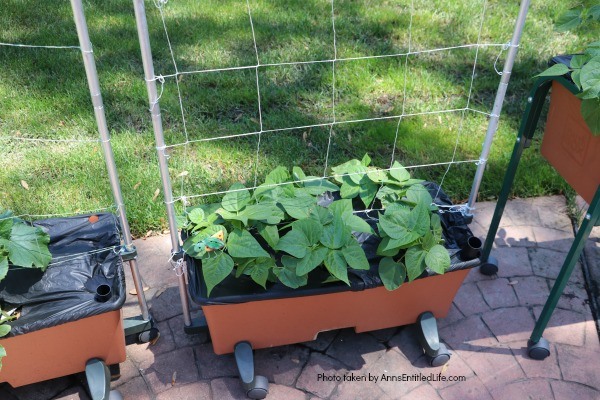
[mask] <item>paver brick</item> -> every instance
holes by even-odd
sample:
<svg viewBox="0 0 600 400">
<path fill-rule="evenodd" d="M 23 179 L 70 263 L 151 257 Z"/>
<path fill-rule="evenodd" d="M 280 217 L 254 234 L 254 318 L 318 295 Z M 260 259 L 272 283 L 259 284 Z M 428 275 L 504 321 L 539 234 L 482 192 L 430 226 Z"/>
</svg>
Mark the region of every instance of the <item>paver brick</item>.
<svg viewBox="0 0 600 400">
<path fill-rule="evenodd" d="M 269 384 L 269 393 L 267 399 L 297 400 L 306 400 L 307 394 L 295 388 L 282 385 L 274 384 Z"/>
<path fill-rule="evenodd" d="M 142 370 L 144 378 L 155 394 L 168 390 L 176 385 L 183 385 L 197 381 L 199 378 L 198 370 L 195 363 L 193 351 L 187 348 L 172 351 L 167 353 L 156 356 L 151 363 L 143 362 L 139 366 Z"/>
<path fill-rule="evenodd" d="M 142 377 L 137 377 L 121 385 L 118 389 L 119 393 L 120 392 L 124 399 L 129 400 L 153 400 L 154 398 L 150 389 Z"/>
<path fill-rule="evenodd" d="M 247 399 L 246 394 L 243 388 L 242 384 L 240 380 L 235 378 L 218 378 L 210 381 L 210 385 L 212 394 L 212 398 L 215 400 L 236 400 Z"/>
<path fill-rule="evenodd" d="M 374 337 L 377 341 L 381 343 L 385 343 L 389 341 L 397 332 L 399 328 L 397 327 L 392 327 L 394 328 L 389 328 L 372 331 L 368 332 L 370 335 Z"/>
<path fill-rule="evenodd" d="M 443 400 L 493 400 L 488 390 L 477 376 L 473 376 L 465 381 L 445 388 L 438 391 Z"/>
<path fill-rule="evenodd" d="M 456 305 L 463 315 L 468 316 L 491 310 L 490 308 L 484 300 L 482 295 L 477 286 L 476 283 L 463 283 L 454 299 L 454 304 Z"/>
<path fill-rule="evenodd" d="M 542 248 L 530 248 L 528 251 L 533 269 L 535 275 L 552 279 L 557 279 L 567 254 L 554 250 Z M 581 265 L 577 263 L 569 279 L 570 282 L 576 282 L 583 283 L 584 281 L 583 275 L 581 269 Z"/>
<path fill-rule="evenodd" d="M 90 398 L 83 387 L 79 385 L 77 385 L 69 388 L 57 395 L 54 400 L 89 400 Z"/>
<path fill-rule="evenodd" d="M 533 230 L 538 248 L 544 248 L 567 253 L 573 243 L 574 236 L 572 231 L 570 232 L 557 229 L 535 226 Z"/>
<path fill-rule="evenodd" d="M 566 399 L 589 400 L 596 400 L 600 398 L 600 391 L 594 389 L 584 385 L 577 383 L 573 382 L 559 381 L 551 381 L 551 386 L 556 400 L 557 399 Z"/>
<path fill-rule="evenodd" d="M 295 345 L 291 345 L 259 350 L 255 351 L 255 368 L 258 374 L 265 376 L 271 382 L 282 385 L 292 386 L 300 374 L 309 357 L 309 351 L 307 348 Z"/>
<path fill-rule="evenodd" d="M 531 380 L 511 383 L 497 387 L 490 392 L 495 400 L 512 400 L 517 399 L 540 400 L 547 400 L 553 398 L 552 390 L 549 383 L 545 380 L 540 379 Z"/>
<path fill-rule="evenodd" d="M 412 363 L 414 362 L 423 355 L 423 350 L 418 341 L 416 334 L 416 328 L 413 326 L 403 326 L 399 331 L 388 343 L 391 348 L 396 350 L 402 354 Z"/>
<path fill-rule="evenodd" d="M 585 347 L 579 347 L 561 344 L 563 345 L 556 345 L 559 363 L 563 376 L 565 380 L 577 382 L 594 388 L 600 391 L 600 370 L 597 363 L 591 368 L 583 365 L 581 360 L 585 360 L 593 356 L 596 361 L 598 354 L 590 352 L 590 350 Z"/>
<path fill-rule="evenodd" d="M 388 395 L 393 398 L 398 398 L 402 396 L 423 383 L 419 380 L 405 381 L 395 380 L 404 375 L 408 377 L 415 377 L 416 375 L 425 374 L 425 372 L 416 367 L 402 354 L 395 350 L 390 350 L 373 365 L 369 368 L 368 372 L 369 376 L 377 379 L 376 384 Z"/>
<path fill-rule="evenodd" d="M 528 249 L 521 247 L 512 247 L 508 248 L 504 247 L 500 247 L 495 249 L 492 255 L 498 260 L 499 266 L 497 275 L 500 277 L 511 278 L 517 276 L 528 276 L 533 274 L 533 270 L 528 255 Z"/>
<path fill-rule="evenodd" d="M 477 282 L 477 284 L 487 304 L 493 309 L 504 307 L 513 307 L 518 305 L 518 300 L 514 291 L 513 287 L 509 284 L 509 280 L 505 278 L 499 278 L 495 279 Z"/>
<path fill-rule="evenodd" d="M 436 318 L 437 322 L 438 328 L 441 328 L 455 323 L 461 320 L 465 317 L 457 307 L 454 303 L 452 303 L 448 313 L 445 318 Z"/>
<path fill-rule="evenodd" d="M 556 308 L 554 311 L 542 336 L 551 342 L 558 344 L 567 344 L 575 346 L 583 346 L 585 341 L 585 331 L 586 327 L 584 315 L 573 311 L 560 309 Z M 534 307 L 534 314 L 538 320 L 542 310 L 542 307 Z"/>
<path fill-rule="evenodd" d="M 188 348 L 188 351 L 195 353 L 201 378 L 206 379 L 211 379 L 221 377 L 234 377 L 238 375 L 238 371 L 233 354 L 217 355 L 213 352 L 212 343 L 199 345 L 193 348 Z"/>
<path fill-rule="evenodd" d="M 499 247 L 535 247 L 536 245 L 534 231 L 531 226 L 503 226 L 498 231 L 495 240 L 495 244 Z"/>
<path fill-rule="evenodd" d="M 179 348 L 199 345 L 205 343 L 209 340 L 209 336 L 207 332 L 203 332 L 191 334 L 184 333 L 184 321 L 182 316 L 177 316 L 168 320 L 168 324 L 171 330 L 174 342 L 176 347 Z M 192 313 L 192 318 L 197 317 L 196 313 Z"/>
<path fill-rule="evenodd" d="M 153 362 L 156 356 L 169 352 L 175 349 L 175 345 L 172 334 L 167 322 L 166 321 L 157 323 L 157 327 L 160 332 L 160 337 L 154 344 L 148 343 L 131 345 L 126 348 L 128 356 L 133 361 L 139 365 L 141 364 L 148 365 Z"/>
<path fill-rule="evenodd" d="M 494 335 L 484 323 L 479 316 L 472 316 L 464 319 L 462 322 L 447 327 L 441 328 L 439 334 L 443 341 L 456 351 L 464 351 L 463 360 L 483 349 L 496 346 L 498 342 Z"/>
<path fill-rule="evenodd" d="M 528 378 L 542 378 L 561 379 L 561 373 L 554 344 L 550 343 L 550 356 L 542 361 L 532 359 L 528 356 L 527 349 L 527 341 L 520 341 L 509 344 L 509 345 L 514 356 Z"/>
<path fill-rule="evenodd" d="M 359 370 L 367 368 L 379 359 L 384 354 L 386 350 L 385 346 L 380 343 L 372 336 L 366 333 L 356 334 L 353 330 L 345 329 L 336 337 L 326 352 L 327 355 L 340 361 L 352 370 Z"/>
<path fill-rule="evenodd" d="M 508 346 L 504 345 L 498 345 L 492 349 L 488 349 L 481 351 L 476 354 L 469 357 L 465 361 L 468 365 L 480 379 L 483 384 L 490 390 L 505 385 L 510 382 L 525 378 L 525 374 Z"/>
<path fill-rule="evenodd" d="M 319 379 L 319 373 L 327 377 L 341 377 L 347 372 L 338 361 L 328 356 L 313 352 L 307 364 L 304 368 L 296 384 L 296 388 L 306 391 L 321 397 L 329 397 L 338 384 L 338 381 L 326 379 L 325 380 Z"/>
<path fill-rule="evenodd" d="M 115 388 L 116 387 L 121 385 L 127 382 L 136 377 L 141 376 L 139 370 L 135 364 L 128 358 L 124 362 L 120 363 L 120 375 L 119 379 L 111 383 L 111 387 Z"/>
<path fill-rule="evenodd" d="M 377 398 L 384 394 L 383 390 L 374 382 L 346 381 L 339 384 L 333 394 L 328 399 L 333 400 L 368 399 Z"/>
<path fill-rule="evenodd" d="M 425 400 L 423 399 L 432 400 L 441 400 L 441 398 L 436 391 L 431 385 L 427 384 L 423 384 L 401 398 L 404 400 Z"/>
<path fill-rule="evenodd" d="M 449 380 L 451 376 L 455 379 L 454 377 L 470 377 L 475 374 L 462 358 L 461 355 L 464 355 L 464 352 L 454 351 L 451 353 L 451 357 L 449 361 L 446 365 L 432 369 L 427 363 L 424 370 L 428 373 L 432 373 L 435 375 L 440 374 L 448 379 L 447 381 L 441 380 L 431 381 L 430 384 L 433 388 L 438 389 L 444 388 L 458 383 L 453 380 Z M 425 355 L 421 359 L 426 360 Z"/>
<path fill-rule="evenodd" d="M 151 302 L 150 311 L 153 317 L 157 321 L 164 321 L 166 320 L 182 314 L 181 302 L 178 287 L 172 286 L 158 292 L 158 297 L 154 297 Z"/>
<path fill-rule="evenodd" d="M 523 306 L 544 305 L 550 293 L 546 279 L 544 278 L 533 276 L 529 276 L 525 277 L 513 278 L 512 285 L 515 291 L 520 304 Z"/>
<path fill-rule="evenodd" d="M 174 387 L 157 395 L 155 400 L 212 400 L 209 382 L 194 382 L 189 384 L 181 386 L 182 385 L 177 385 Z"/>
<path fill-rule="evenodd" d="M 338 330 L 329 331 L 321 332 L 317 335 L 316 339 L 311 341 L 305 342 L 302 344 L 314 350 L 322 352 L 326 350 L 330 346 L 334 339 L 340 331 Z"/>
</svg>

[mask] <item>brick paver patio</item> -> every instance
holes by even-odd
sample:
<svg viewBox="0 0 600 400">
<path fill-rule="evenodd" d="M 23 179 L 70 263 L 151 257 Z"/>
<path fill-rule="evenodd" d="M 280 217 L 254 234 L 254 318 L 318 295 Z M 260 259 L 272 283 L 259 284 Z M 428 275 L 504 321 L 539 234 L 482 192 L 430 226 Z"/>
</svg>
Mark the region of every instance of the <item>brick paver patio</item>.
<svg viewBox="0 0 600 400">
<path fill-rule="evenodd" d="M 530 360 L 526 355 L 526 343 L 572 240 L 573 230 L 565 211 L 565 201 L 562 196 L 509 201 L 497 239 L 494 254 L 502 263 L 497 277 L 487 277 L 472 269 L 462 286 L 447 317 L 439 321 L 440 335 L 453 354 L 448 366 L 437 368 L 428 367 L 411 326 L 360 334 L 355 334 L 351 329 L 323 333 L 313 342 L 256 351 L 255 365 L 257 373 L 266 376 L 270 382 L 269 399 L 303 400 L 316 399 L 553 399 L 600 399 L 600 344 L 594 319 L 590 309 L 581 267 L 575 270 L 544 335 L 551 343 L 551 356 L 543 361 Z M 121 365 L 122 377 L 112 384 L 128 399 L 220 400 L 245 399 L 232 355 L 216 356 L 206 335 L 187 336 L 182 330 L 183 325 L 175 275 L 167 263 L 170 247 L 168 237 L 162 236 L 137 241 L 140 264 L 152 310 L 161 332 L 161 339 L 154 345 L 131 345 L 127 347 L 128 360 Z M 8 400 L 88 399 L 79 377 L 72 376 L 15 389 L 0 385 L 0 398 Z M 342 377 L 376 377 L 409 374 L 465 376 L 466 382 L 442 382 L 332 381 L 317 380 L 320 373 Z M 495 203 L 479 203 L 472 229 L 478 237 L 485 237 Z M 587 246 L 587 262 L 593 269 L 600 265 L 600 233 L 597 227 Z M 135 298 L 130 295 L 124 310 L 125 315 L 139 314 Z"/>
</svg>

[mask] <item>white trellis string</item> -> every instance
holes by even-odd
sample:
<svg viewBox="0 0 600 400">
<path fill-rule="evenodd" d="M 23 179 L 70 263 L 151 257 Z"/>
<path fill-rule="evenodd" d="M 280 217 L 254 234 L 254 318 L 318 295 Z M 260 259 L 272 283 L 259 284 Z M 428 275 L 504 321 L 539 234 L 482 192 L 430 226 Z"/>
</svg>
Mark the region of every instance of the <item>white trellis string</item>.
<svg viewBox="0 0 600 400">
<path fill-rule="evenodd" d="M 493 65 L 494 69 L 499 76 L 501 76 L 503 75 L 503 71 L 499 71 L 497 68 L 497 64 L 503 52 L 505 51 L 510 47 L 512 47 L 512 45 L 510 41 L 503 46 L 502 47 L 497 56 L 495 60 Z"/>
<path fill-rule="evenodd" d="M 20 44 L 10 43 L 0 42 L 0 46 L 13 47 L 25 48 L 46 49 L 81 49 L 80 46 L 72 46 L 64 45 L 66 46 L 56 45 L 40 45 Z"/>
<path fill-rule="evenodd" d="M 476 43 L 474 44 L 467 44 L 414 51 L 381 55 L 358 56 L 333 59 L 314 60 L 271 63 L 265 63 L 258 65 L 235 66 L 186 71 L 181 71 L 171 74 L 161 74 L 165 78 L 174 78 L 183 75 L 188 75 L 243 70 L 249 70 L 257 68 L 300 65 L 324 63 L 342 62 L 397 57 L 401 57 L 446 51 L 458 49 L 464 49 L 478 47 L 506 47 L 506 43 Z M 154 79 L 159 78 L 156 75 Z"/>
<path fill-rule="evenodd" d="M 256 81 L 260 130 L 236 134 L 228 134 L 211 137 L 206 137 L 190 140 L 186 126 L 181 93 L 178 85 L 178 96 L 184 124 L 185 141 L 164 146 L 164 150 L 185 146 L 185 159 L 190 145 L 211 141 L 245 137 L 258 136 L 255 161 L 255 176 L 253 189 L 257 188 L 261 140 L 263 133 L 279 132 L 324 127 L 329 127 L 329 135 L 324 167 L 323 178 L 333 178 L 326 175 L 330 156 L 331 144 L 335 126 L 343 124 L 349 124 L 373 121 L 398 120 L 390 163 L 390 170 L 395 158 L 400 125 L 404 118 L 416 116 L 435 115 L 460 112 L 461 116 L 451 161 L 426 164 L 405 167 L 410 169 L 426 167 L 447 166 L 439 185 L 438 194 L 452 165 L 467 163 L 479 164 L 482 160 L 477 159 L 457 161 L 456 156 L 466 113 L 470 111 L 490 117 L 491 113 L 471 108 L 471 100 L 479 52 L 480 48 L 501 47 L 500 54 L 513 45 L 505 43 L 482 43 L 481 39 L 488 0 L 483 0 L 480 25 L 476 43 L 471 43 L 420 50 L 412 50 L 412 28 L 414 13 L 414 0 L 411 0 L 411 11 L 409 27 L 408 51 L 390 54 L 338 58 L 337 49 L 335 19 L 335 0 L 331 0 L 331 18 L 334 53 L 332 59 L 269 63 L 260 63 L 253 19 L 249 0 L 246 0 L 247 10 L 251 28 L 256 61 L 255 65 L 235 66 L 184 71 L 177 69 L 162 7 L 169 0 L 154 0 L 155 6 L 159 9 L 169 48 L 175 68 L 175 73 L 158 75 L 153 78 L 162 82 L 166 79 L 175 78 L 177 84 L 180 76 L 187 75 L 229 71 L 254 70 Z M 282 128 L 267 129 L 263 126 L 259 72 L 259 68 L 296 65 L 319 64 L 332 63 L 332 121 L 320 123 Z M 404 57 L 404 76 L 403 99 L 400 115 L 376 117 L 341 121 L 337 120 L 336 111 L 336 64 L 340 62 L 389 58 L 391 57 Z M 466 106 L 460 108 L 406 113 L 406 101 L 408 66 L 409 56 L 461 49 L 474 49 L 475 55 Z M 179 201 L 188 202 L 190 199 L 228 193 L 236 190 L 226 190 L 200 194 L 184 195 L 182 178 L 181 197 L 173 199 L 172 203 Z M 463 207 L 455 204 L 452 209 Z"/>
<path fill-rule="evenodd" d="M 334 57 L 332 61 L 332 121 L 330 125 L 326 154 L 324 166 L 323 177 L 327 176 L 327 171 L 333 133 L 333 128 L 336 123 L 336 110 L 335 106 L 336 86 L 336 77 L 335 72 L 337 57 L 337 43 L 336 38 L 335 19 L 335 15 L 334 0 L 331 0 L 331 19 L 332 25 L 333 43 Z"/>
<path fill-rule="evenodd" d="M 259 119 L 259 124 L 260 130 L 258 134 L 257 146 L 255 162 L 255 170 L 254 185 L 257 186 L 258 174 L 258 168 L 260 149 L 261 142 L 261 138 L 263 131 L 263 123 L 261 101 L 260 87 L 259 74 L 260 61 L 258 51 L 256 38 L 253 20 L 249 0 L 246 0 L 247 8 L 250 24 L 252 34 L 253 42 L 256 58 L 257 63 L 255 69 L 256 82 Z"/>
<path fill-rule="evenodd" d="M 434 199 L 438 197 L 443 185 L 445 179 L 454 161 L 455 161 L 459 143 L 462 132 L 466 110 L 462 112 L 461 117 L 457 131 L 455 143 L 451 160 L 451 163 L 447 167 L 440 181 L 437 192 Z M 467 101 L 465 109 L 469 109 L 474 82 L 479 52 L 479 45 L 476 49 L 472 71 Z M 487 0 L 484 0 L 483 2 L 480 25 L 478 33 L 477 41 L 479 44 L 483 28 L 487 6 Z"/>
</svg>

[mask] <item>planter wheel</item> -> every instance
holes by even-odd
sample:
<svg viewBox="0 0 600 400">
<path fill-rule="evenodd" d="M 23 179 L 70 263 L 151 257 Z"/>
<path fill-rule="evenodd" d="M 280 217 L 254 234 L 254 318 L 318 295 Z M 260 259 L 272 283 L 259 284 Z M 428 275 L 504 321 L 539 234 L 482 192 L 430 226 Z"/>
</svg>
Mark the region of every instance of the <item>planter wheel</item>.
<svg viewBox="0 0 600 400">
<path fill-rule="evenodd" d="M 247 396 L 252 399 L 264 399 L 268 393 L 268 381 L 266 377 L 254 374 L 254 365 L 253 352 L 251 344 L 245 340 L 235 345 L 234 350 L 235 359 L 241 381 Z"/>
<path fill-rule="evenodd" d="M 116 390 L 112 390 L 109 394 L 108 400 L 122 400 L 124 399 L 120 392 Z"/>
<path fill-rule="evenodd" d="M 160 338 L 160 334 L 159 330 L 155 327 L 153 327 L 148 330 L 140 333 L 138 337 L 138 342 L 141 344 L 146 343 L 155 344 L 158 340 Z"/>
<path fill-rule="evenodd" d="M 489 256 L 487 261 L 483 262 L 480 267 L 479 269 L 480 273 L 481 273 L 488 276 L 495 275 L 498 271 L 498 261 L 495 257 Z"/>
<path fill-rule="evenodd" d="M 531 359 L 538 360 L 542 360 L 550 356 L 549 342 L 545 338 L 541 338 L 536 344 L 530 340 L 528 341 L 528 345 L 527 349 L 528 355 Z"/>
<path fill-rule="evenodd" d="M 431 367 L 439 367 L 444 365 L 448 363 L 451 357 L 450 353 L 447 349 L 444 344 L 440 344 L 440 348 L 437 355 L 433 357 L 432 357 L 428 355 L 427 358 L 429 363 Z"/>
</svg>

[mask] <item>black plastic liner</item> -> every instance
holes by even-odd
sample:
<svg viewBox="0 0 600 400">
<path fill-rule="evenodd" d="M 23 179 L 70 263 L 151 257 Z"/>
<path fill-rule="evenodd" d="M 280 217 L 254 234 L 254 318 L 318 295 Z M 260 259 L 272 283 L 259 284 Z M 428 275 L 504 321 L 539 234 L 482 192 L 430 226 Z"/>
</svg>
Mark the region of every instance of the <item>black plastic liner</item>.
<svg viewBox="0 0 600 400">
<path fill-rule="evenodd" d="M 210 298 L 206 295 L 207 291 L 203 278 L 200 261 L 186 255 L 185 258 L 188 269 L 188 290 L 193 301 L 200 305 L 234 304 L 260 300 L 306 296 L 348 291 L 359 291 L 384 285 L 378 275 L 378 263 L 381 258 L 375 254 L 380 241 L 375 235 L 364 233 L 355 233 L 355 236 L 363 249 L 370 263 L 371 267 L 368 271 L 348 269 L 350 287 L 342 282 L 322 283 L 329 275 L 327 271 L 317 269 L 310 273 L 307 285 L 297 289 L 290 288 L 279 282 L 275 283 L 267 283 L 267 291 L 246 275 L 237 278 L 232 274 L 224 280 L 212 290 Z M 428 182 L 424 184 L 434 199 L 434 203 L 445 206 L 439 214 L 442 224 L 445 245 L 452 257 L 452 265 L 450 270 L 469 268 L 478 265 L 478 261 L 468 262 L 462 262 L 457 257 L 460 249 L 465 246 L 469 238 L 473 236 L 463 215 L 457 211 L 448 211 L 452 205 L 451 199 L 441 190 L 437 184 Z M 374 228 L 377 221 L 377 211 L 370 214 L 356 212 Z M 326 205 L 337 198 L 336 194 L 318 202 L 322 205 Z M 429 276 L 427 270 L 420 278 Z"/>
<path fill-rule="evenodd" d="M 52 262 L 45 272 L 31 268 L 10 268 L 6 277 L 0 284 L 0 302 L 5 310 L 20 307 L 20 318 L 10 323 L 12 327 L 9 336 L 14 336 L 58 325 L 107 312 L 120 309 L 126 300 L 125 280 L 121 258 L 118 252 L 120 248 L 119 224 L 115 215 L 108 213 L 34 221 L 33 225 L 41 227 L 50 235 L 49 249 L 53 257 Z M 111 294 L 107 301 L 101 302 L 96 300 L 96 289 L 101 285 L 109 285 Z"/>
</svg>

